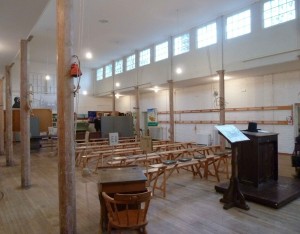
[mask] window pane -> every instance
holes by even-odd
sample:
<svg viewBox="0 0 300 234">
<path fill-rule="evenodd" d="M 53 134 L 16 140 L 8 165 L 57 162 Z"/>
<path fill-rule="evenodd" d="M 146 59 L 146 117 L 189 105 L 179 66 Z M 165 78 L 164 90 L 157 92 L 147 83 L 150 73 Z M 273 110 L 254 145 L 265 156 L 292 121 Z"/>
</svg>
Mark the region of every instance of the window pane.
<svg viewBox="0 0 300 234">
<path fill-rule="evenodd" d="M 143 66 L 149 64 L 150 64 L 150 49 L 146 49 L 146 50 L 141 51 L 139 55 L 139 66 Z"/>
<path fill-rule="evenodd" d="M 96 75 L 96 80 L 102 80 L 103 78 L 103 68 L 99 68 L 98 70 L 97 68 Z"/>
<path fill-rule="evenodd" d="M 251 32 L 251 14 L 250 10 L 247 10 L 245 11 L 229 17 L 227 19 L 226 32 L 227 30 L 227 39 L 229 39 L 243 35 L 247 34 Z"/>
<path fill-rule="evenodd" d="M 127 71 L 131 70 L 135 68 L 135 54 L 132 55 L 128 57 L 127 58 L 126 65 L 126 69 Z"/>
<path fill-rule="evenodd" d="M 264 5 L 264 15 L 263 13 L 264 21 L 264 28 L 265 28 L 282 23 L 288 21 L 293 20 L 296 18 L 295 5 L 295 0 L 270 0 L 272 1 L 265 2 Z"/>
<path fill-rule="evenodd" d="M 181 36 L 175 38 L 174 41 L 174 54 L 175 56 L 180 54 L 188 52 L 190 48 L 190 35 L 188 33 Z"/>
<path fill-rule="evenodd" d="M 212 23 L 212 24 L 207 25 L 198 29 L 197 32 L 197 48 L 201 48 L 204 47 L 217 43 L 217 34 L 216 23 Z"/>
<path fill-rule="evenodd" d="M 164 59 L 168 58 L 168 41 L 165 42 L 155 46 L 155 60 L 156 62 Z"/>
<path fill-rule="evenodd" d="M 112 75 L 112 64 L 110 64 L 106 66 L 105 69 L 105 78 L 111 77 Z"/>
<path fill-rule="evenodd" d="M 115 62 L 115 74 L 119 74 L 123 72 L 123 60 L 121 59 Z"/>
</svg>

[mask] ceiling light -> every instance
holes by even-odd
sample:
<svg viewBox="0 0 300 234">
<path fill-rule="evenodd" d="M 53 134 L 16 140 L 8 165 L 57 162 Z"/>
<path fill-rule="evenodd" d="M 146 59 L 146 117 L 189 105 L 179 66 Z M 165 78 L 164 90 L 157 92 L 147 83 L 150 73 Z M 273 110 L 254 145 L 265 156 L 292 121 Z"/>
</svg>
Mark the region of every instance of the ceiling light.
<svg viewBox="0 0 300 234">
<path fill-rule="evenodd" d="M 182 70 L 179 66 L 176 70 L 177 75 L 178 74 L 181 74 L 182 72 Z"/>
<path fill-rule="evenodd" d="M 120 83 L 118 82 L 116 82 L 115 85 L 116 87 L 120 87 Z"/>
<path fill-rule="evenodd" d="M 92 59 L 93 56 L 91 52 L 87 52 L 86 55 L 87 60 L 88 59 Z"/>
<path fill-rule="evenodd" d="M 153 89 L 153 90 L 156 94 L 159 90 L 159 89 L 156 85 Z"/>
<path fill-rule="evenodd" d="M 120 94 L 118 93 L 116 93 L 115 96 L 118 100 L 120 96 Z"/>
<path fill-rule="evenodd" d="M 82 91 L 83 96 L 84 95 L 87 95 L 88 94 L 86 90 Z"/>
<path fill-rule="evenodd" d="M 47 74 L 45 77 L 46 80 L 50 80 L 51 79 L 50 75 Z"/>
<path fill-rule="evenodd" d="M 219 80 L 219 76 L 215 76 L 217 77 L 213 77 L 213 80 L 218 81 Z M 224 80 L 227 80 L 231 78 L 227 76 L 224 76 Z"/>
</svg>

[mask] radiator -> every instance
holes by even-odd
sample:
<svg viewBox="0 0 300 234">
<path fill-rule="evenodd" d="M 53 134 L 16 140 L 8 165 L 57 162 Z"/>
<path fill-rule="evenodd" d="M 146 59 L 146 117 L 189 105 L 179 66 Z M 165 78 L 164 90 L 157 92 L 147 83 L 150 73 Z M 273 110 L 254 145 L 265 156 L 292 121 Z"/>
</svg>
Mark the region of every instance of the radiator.
<svg viewBox="0 0 300 234">
<path fill-rule="evenodd" d="M 213 145 L 219 145 L 220 143 L 220 136 L 217 129 L 214 129 L 213 134 L 214 135 L 213 138 Z"/>
<path fill-rule="evenodd" d="M 212 143 L 214 145 L 220 145 L 220 136 L 221 138 L 220 134 L 219 134 L 217 129 L 216 128 L 213 132 L 213 136 Z M 227 148 L 231 148 L 231 147 L 230 143 L 226 140 L 225 141 L 225 147 Z"/>
<path fill-rule="evenodd" d="M 211 134 L 198 133 L 197 135 L 196 133 L 196 143 L 202 145 L 207 145 L 207 146 L 211 145 Z"/>
<path fill-rule="evenodd" d="M 162 127 L 149 127 L 149 132 L 152 139 L 161 140 L 163 139 L 163 131 Z"/>
</svg>

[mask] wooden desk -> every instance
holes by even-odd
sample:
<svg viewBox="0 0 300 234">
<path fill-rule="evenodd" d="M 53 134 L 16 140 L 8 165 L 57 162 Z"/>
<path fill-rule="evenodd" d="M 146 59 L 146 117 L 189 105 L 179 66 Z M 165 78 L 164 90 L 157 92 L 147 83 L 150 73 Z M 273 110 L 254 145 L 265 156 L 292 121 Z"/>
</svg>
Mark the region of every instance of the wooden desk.
<svg viewBox="0 0 300 234">
<path fill-rule="evenodd" d="M 146 190 L 146 183 L 147 179 L 144 174 L 142 169 L 136 166 L 131 166 L 129 167 L 108 167 L 99 169 L 98 192 L 100 203 L 101 208 L 100 221 L 100 227 L 105 230 L 108 220 L 107 216 L 107 212 L 104 200 L 102 196 L 102 192 L 111 193 L 120 193 L 137 192 L 141 192 Z"/>
</svg>

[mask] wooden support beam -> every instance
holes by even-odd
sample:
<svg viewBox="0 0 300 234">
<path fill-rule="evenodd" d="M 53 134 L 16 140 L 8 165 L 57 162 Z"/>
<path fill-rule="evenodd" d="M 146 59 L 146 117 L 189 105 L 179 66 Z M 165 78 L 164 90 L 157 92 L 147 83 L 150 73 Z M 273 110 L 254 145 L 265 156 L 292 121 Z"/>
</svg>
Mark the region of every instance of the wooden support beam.
<svg viewBox="0 0 300 234">
<path fill-rule="evenodd" d="M 21 40 L 20 45 L 20 77 L 21 81 L 20 86 L 20 121 L 21 143 L 21 187 L 25 189 L 31 187 L 31 179 L 30 172 L 31 174 L 30 151 L 30 109 L 28 105 L 29 100 L 28 95 L 28 86 L 27 61 L 27 50 L 28 40 Z"/>
<path fill-rule="evenodd" d="M 5 131 L 6 129 L 5 136 L 5 146 L 6 162 L 6 166 L 13 166 L 14 163 L 13 158 L 13 141 L 12 122 L 12 102 L 11 83 L 11 68 L 13 64 L 10 66 L 6 66 L 5 69 L 6 89 L 6 116 L 5 114 L 6 122 L 5 121 L 6 125 Z"/>
<path fill-rule="evenodd" d="M 225 72 L 226 71 L 222 70 L 217 71 L 217 72 L 219 76 L 219 92 L 220 94 L 219 99 L 220 107 L 219 105 L 220 111 L 220 123 L 221 125 L 225 124 L 225 87 L 224 76 Z M 225 149 L 225 141 L 226 141 L 224 137 L 222 136 L 220 136 L 220 142 L 221 150 L 224 151 Z"/>
<path fill-rule="evenodd" d="M 4 136 L 5 138 L 4 131 L 4 110 L 3 108 L 4 104 L 3 93 L 4 95 L 3 84 L 3 80 L 1 77 L 0 82 L 0 155 L 3 155 L 4 153 Z"/>
<path fill-rule="evenodd" d="M 116 103 L 115 91 L 113 91 L 112 94 L 113 98 L 112 96 L 112 111 L 115 112 L 116 111 L 116 107 L 115 103 Z"/>
<path fill-rule="evenodd" d="M 136 112 L 136 119 L 135 130 L 138 141 L 140 138 L 140 114 L 139 101 L 140 97 L 139 92 L 139 87 L 137 86 L 135 87 L 136 95 L 136 108 L 135 106 Z"/>
<path fill-rule="evenodd" d="M 75 139 L 74 124 L 74 97 L 73 80 L 70 75 L 73 41 L 72 35 L 73 27 L 72 23 L 73 5 L 73 0 L 56 0 L 57 26 L 57 104 L 57 112 L 58 120 L 57 124 L 59 141 L 58 142 L 58 171 L 59 193 L 59 209 L 60 233 L 68 234 L 72 234 L 76 233 L 76 201 L 75 178 L 75 150 L 74 143 Z"/>
<path fill-rule="evenodd" d="M 174 134 L 174 102 L 173 97 L 174 93 L 174 89 L 173 80 L 168 80 L 169 88 L 169 117 L 170 121 L 169 130 L 170 135 L 169 138 L 171 142 L 174 142 L 175 139 Z"/>
</svg>

